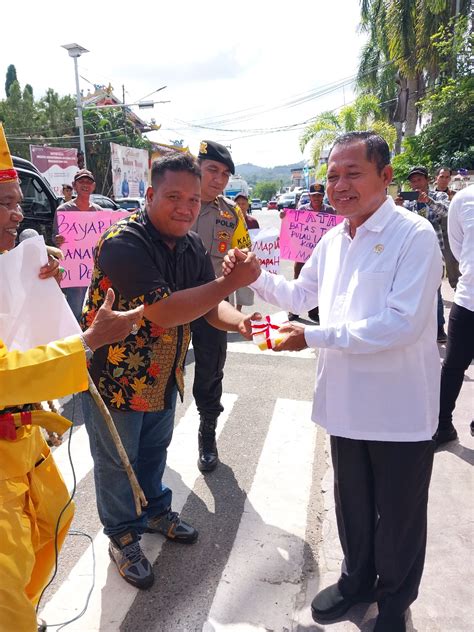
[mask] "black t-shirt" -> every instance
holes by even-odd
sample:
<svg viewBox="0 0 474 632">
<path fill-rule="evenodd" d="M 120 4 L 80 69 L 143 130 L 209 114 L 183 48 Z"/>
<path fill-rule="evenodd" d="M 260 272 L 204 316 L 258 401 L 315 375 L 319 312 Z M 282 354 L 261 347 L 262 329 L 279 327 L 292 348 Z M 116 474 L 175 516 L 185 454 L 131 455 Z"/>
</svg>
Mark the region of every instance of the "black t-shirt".
<svg viewBox="0 0 474 632">
<path fill-rule="evenodd" d="M 174 249 L 170 249 L 149 219 L 146 211 L 141 211 L 115 223 L 101 237 L 94 254 L 94 267 L 82 319 L 83 329 L 91 324 L 99 307 L 103 303 L 108 287 L 112 287 L 116 294 L 114 309 L 127 310 L 142 304 L 150 305 L 169 296 L 172 292 L 199 286 L 215 279 L 212 263 L 199 236 L 192 232 L 177 241 Z M 164 329 L 143 317 L 137 334 L 128 336 L 123 342 L 103 347 L 97 350 L 92 358 L 90 372 L 107 405 L 120 410 L 157 411 L 170 407 L 170 395 L 176 383 L 182 396 L 184 362 L 190 338 L 189 324 Z"/>
</svg>

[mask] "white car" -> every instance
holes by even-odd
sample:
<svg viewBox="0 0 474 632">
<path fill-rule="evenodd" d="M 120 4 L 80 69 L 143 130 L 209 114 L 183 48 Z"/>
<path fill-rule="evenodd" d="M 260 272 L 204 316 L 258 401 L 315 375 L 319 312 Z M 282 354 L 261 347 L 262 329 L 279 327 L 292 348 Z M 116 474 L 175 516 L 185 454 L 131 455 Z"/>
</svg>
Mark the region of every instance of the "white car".
<svg viewBox="0 0 474 632">
<path fill-rule="evenodd" d="M 260 199 L 252 199 L 251 202 L 251 210 L 262 210 L 263 207 L 262 202 Z"/>
<path fill-rule="evenodd" d="M 133 198 L 128 197 L 124 198 L 118 198 L 114 201 L 119 205 L 121 209 L 126 210 L 130 212 L 134 212 L 138 210 L 143 210 L 145 207 L 145 198 L 139 197 Z"/>
</svg>

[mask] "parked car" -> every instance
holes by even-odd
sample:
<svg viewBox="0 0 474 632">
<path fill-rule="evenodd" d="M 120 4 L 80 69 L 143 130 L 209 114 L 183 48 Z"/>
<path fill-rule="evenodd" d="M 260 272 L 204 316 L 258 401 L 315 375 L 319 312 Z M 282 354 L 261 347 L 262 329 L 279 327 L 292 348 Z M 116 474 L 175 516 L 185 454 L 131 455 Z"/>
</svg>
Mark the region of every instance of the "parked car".
<svg viewBox="0 0 474 632">
<path fill-rule="evenodd" d="M 116 202 L 121 209 L 131 212 L 144 209 L 145 205 L 145 198 L 141 197 L 132 198 L 128 197 L 126 198 L 116 198 Z"/>
<path fill-rule="evenodd" d="M 268 202 L 266 201 L 268 200 L 262 200 L 262 208 L 268 207 L 267 206 Z"/>
<path fill-rule="evenodd" d="M 277 201 L 278 200 L 269 200 L 267 203 L 267 210 L 275 210 L 278 208 Z"/>
<path fill-rule="evenodd" d="M 296 209 L 298 196 L 294 191 L 289 193 L 285 193 L 280 196 L 278 200 L 277 207 L 279 211 L 285 208 Z"/>
<path fill-rule="evenodd" d="M 21 233 L 24 229 L 29 228 L 36 230 L 39 234 L 44 236 L 46 243 L 52 244 L 52 225 L 55 212 L 60 201 L 45 178 L 41 175 L 37 168 L 29 161 L 18 157 L 13 156 L 13 165 L 19 176 L 23 197 L 22 210 L 24 215 L 24 219 L 21 224 L 19 232 Z"/>
<path fill-rule="evenodd" d="M 92 194 L 90 197 L 90 201 L 98 205 L 102 208 L 108 210 L 121 210 L 120 206 L 116 202 L 110 198 L 101 194 Z"/>
<path fill-rule="evenodd" d="M 263 208 L 262 201 L 259 199 L 252 199 L 251 202 L 251 210 L 260 210 Z"/>
<path fill-rule="evenodd" d="M 298 208 L 301 208 L 301 206 L 305 205 L 310 203 L 310 197 L 308 192 L 303 192 L 300 197 L 298 203 Z"/>
</svg>

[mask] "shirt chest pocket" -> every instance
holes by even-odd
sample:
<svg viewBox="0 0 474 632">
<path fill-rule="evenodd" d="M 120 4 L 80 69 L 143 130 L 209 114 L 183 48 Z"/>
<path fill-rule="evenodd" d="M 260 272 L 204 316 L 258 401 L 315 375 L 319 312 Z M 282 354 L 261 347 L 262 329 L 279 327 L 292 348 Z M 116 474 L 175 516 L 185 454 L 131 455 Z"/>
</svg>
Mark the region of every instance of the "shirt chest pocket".
<svg viewBox="0 0 474 632">
<path fill-rule="evenodd" d="M 382 312 L 387 306 L 387 298 L 390 291 L 392 280 L 392 274 L 389 272 L 371 272 L 357 271 L 352 277 L 347 298 L 348 302 L 348 320 L 361 320 Z"/>
<path fill-rule="evenodd" d="M 220 217 L 218 217 L 215 222 L 213 234 L 211 253 L 209 254 L 216 256 L 223 256 L 230 249 L 232 237 L 237 223 L 231 219 Z"/>
</svg>

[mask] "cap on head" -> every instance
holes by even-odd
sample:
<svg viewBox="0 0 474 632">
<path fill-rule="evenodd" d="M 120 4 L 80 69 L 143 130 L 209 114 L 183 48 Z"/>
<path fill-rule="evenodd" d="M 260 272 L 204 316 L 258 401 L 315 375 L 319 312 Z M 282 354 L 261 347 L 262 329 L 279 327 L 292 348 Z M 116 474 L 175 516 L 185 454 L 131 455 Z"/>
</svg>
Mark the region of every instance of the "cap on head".
<svg viewBox="0 0 474 632">
<path fill-rule="evenodd" d="M 4 183 L 13 182 L 18 180 L 18 174 L 14 168 L 9 148 L 6 139 L 2 123 L 0 123 L 0 183 Z"/>
<path fill-rule="evenodd" d="M 213 141 L 203 140 L 200 144 L 198 156 L 198 160 L 213 160 L 221 163 L 227 166 L 232 174 L 235 174 L 235 166 L 230 153 L 226 147 Z"/>
<path fill-rule="evenodd" d="M 236 196 L 235 194 L 234 200 L 237 200 L 239 198 L 244 198 L 248 200 L 249 198 L 248 194 L 246 194 L 243 192 L 239 192 Z"/>
<path fill-rule="evenodd" d="M 74 182 L 78 181 L 79 179 L 88 178 L 94 182 L 95 182 L 95 178 L 93 174 L 89 170 L 85 169 L 81 169 L 75 174 L 74 178 Z"/>
<path fill-rule="evenodd" d="M 309 193 L 310 195 L 314 195 L 318 194 L 323 196 L 325 192 L 325 188 L 323 184 L 317 183 L 315 183 L 310 185 Z"/>
<path fill-rule="evenodd" d="M 408 181 L 413 175 L 421 175 L 427 178 L 429 177 L 428 169 L 426 167 L 422 166 L 414 166 L 410 171 L 407 177 Z"/>
</svg>

